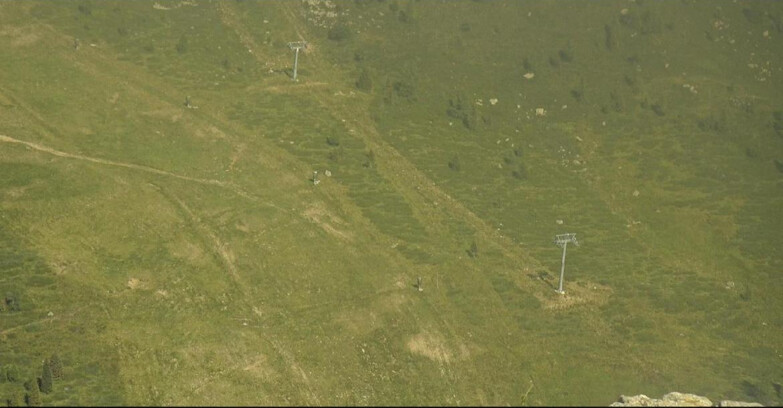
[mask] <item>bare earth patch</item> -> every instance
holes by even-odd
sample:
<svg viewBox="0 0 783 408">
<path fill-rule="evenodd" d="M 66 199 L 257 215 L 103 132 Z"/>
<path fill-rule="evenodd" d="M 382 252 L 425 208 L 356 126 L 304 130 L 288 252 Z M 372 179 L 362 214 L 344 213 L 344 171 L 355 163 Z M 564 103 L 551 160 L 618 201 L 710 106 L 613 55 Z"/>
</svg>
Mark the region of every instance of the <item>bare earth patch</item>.
<svg viewBox="0 0 783 408">
<path fill-rule="evenodd" d="M 6 26 L 0 30 L 0 37 L 10 37 L 12 46 L 19 47 L 31 45 L 38 41 L 40 37 L 38 33 L 32 31 L 32 27 L 22 27 Z"/>
<path fill-rule="evenodd" d="M 130 278 L 126 284 L 126 287 L 132 290 L 141 289 L 142 289 L 146 288 L 146 284 L 139 279 L 137 278 Z"/>
<path fill-rule="evenodd" d="M 407 344 L 408 350 L 415 354 L 418 354 L 440 363 L 448 363 L 457 360 L 463 360 L 468 358 L 470 353 L 467 346 L 460 344 L 458 354 L 449 349 L 443 336 L 438 333 L 426 332 L 422 332 L 412 337 Z"/>
<path fill-rule="evenodd" d="M 558 294 L 553 291 L 551 293 L 538 293 L 535 295 L 541 303 L 543 308 L 547 310 L 565 310 L 579 306 L 599 306 L 605 304 L 608 300 L 612 293 L 612 288 L 595 283 L 589 282 L 573 282 L 564 288 L 566 293 L 562 295 Z"/>
<path fill-rule="evenodd" d="M 317 206 L 312 206 L 304 211 L 303 215 L 323 228 L 329 234 L 344 240 L 348 240 L 349 241 L 353 239 L 353 234 L 349 232 L 339 230 L 331 224 L 344 224 L 343 220 L 336 216 L 331 214 L 321 205 L 315 205 Z"/>
<path fill-rule="evenodd" d="M 251 362 L 243 368 L 243 371 L 247 372 L 255 377 L 259 378 L 266 381 L 270 380 L 274 376 L 275 372 L 269 365 L 267 359 L 264 355 L 258 355 L 253 357 Z"/>
<path fill-rule="evenodd" d="M 205 255 L 201 246 L 195 243 L 190 242 L 185 239 L 181 239 L 167 244 L 167 248 L 174 257 L 185 260 L 192 264 L 192 265 L 201 266 L 208 264 L 209 260 Z"/>
</svg>

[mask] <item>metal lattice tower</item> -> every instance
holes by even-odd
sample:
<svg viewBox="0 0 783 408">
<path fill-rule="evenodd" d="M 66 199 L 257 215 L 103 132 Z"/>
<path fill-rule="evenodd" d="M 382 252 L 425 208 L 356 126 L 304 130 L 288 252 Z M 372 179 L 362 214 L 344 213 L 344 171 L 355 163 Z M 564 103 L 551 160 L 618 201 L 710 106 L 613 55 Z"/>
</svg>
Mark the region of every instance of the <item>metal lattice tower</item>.
<svg viewBox="0 0 783 408">
<path fill-rule="evenodd" d="M 295 58 L 293 70 L 293 81 L 296 81 L 297 77 L 298 55 L 300 49 L 304 49 L 307 45 L 307 41 L 298 41 L 296 42 L 289 42 L 288 45 L 290 49 L 295 50 Z"/>
<path fill-rule="evenodd" d="M 568 243 L 572 243 L 577 246 L 579 246 L 574 233 L 568 233 L 556 235 L 554 242 L 557 245 L 562 247 L 563 249 L 559 287 L 556 292 L 560 294 L 564 294 L 563 288 L 564 270 L 565 264 L 566 250 Z"/>
</svg>

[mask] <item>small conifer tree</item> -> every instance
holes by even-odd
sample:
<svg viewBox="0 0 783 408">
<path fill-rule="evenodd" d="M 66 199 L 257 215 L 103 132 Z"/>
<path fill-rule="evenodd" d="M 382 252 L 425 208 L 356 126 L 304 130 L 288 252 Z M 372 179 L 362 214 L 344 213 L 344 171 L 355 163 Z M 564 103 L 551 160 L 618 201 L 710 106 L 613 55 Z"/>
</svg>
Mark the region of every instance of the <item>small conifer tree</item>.
<svg viewBox="0 0 783 408">
<path fill-rule="evenodd" d="M 25 395 L 24 391 L 21 387 L 17 385 L 13 390 L 10 397 L 6 400 L 8 407 L 21 407 L 25 405 Z"/>
<path fill-rule="evenodd" d="M 42 375 L 40 379 L 40 391 L 45 394 L 51 393 L 53 386 L 53 377 L 51 368 L 49 360 L 45 360 L 42 367 Z"/>
<path fill-rule="evenodd" d="M 28 389 L 27 396 L 27 405 L 33 407 L 37 407 L 42 406 L 42 399 L 40 391 L 37 380 L 32 380 L 34 381 L 29 381 L 26 385 Z"/>
<path fill-rule="evenodd" d="M 15 365 L 11 364 L 7 365 L 6 365 L 4 370 L 5 372 L 6 377 L 9 382 L 16 382 L 20 380 L 20 374 L 18 369 Z"/>
<path fill-rule="evenodd" d="M 62 379 L 62 374 L 63 376 L 62 370 L 63 366 L 62 365 L 62 361 L 57 353 L 54 353 L 51 357 L 49 361 L 52 375 L 53 379 L 58 379 L 56 380 Z"/>
</svg>

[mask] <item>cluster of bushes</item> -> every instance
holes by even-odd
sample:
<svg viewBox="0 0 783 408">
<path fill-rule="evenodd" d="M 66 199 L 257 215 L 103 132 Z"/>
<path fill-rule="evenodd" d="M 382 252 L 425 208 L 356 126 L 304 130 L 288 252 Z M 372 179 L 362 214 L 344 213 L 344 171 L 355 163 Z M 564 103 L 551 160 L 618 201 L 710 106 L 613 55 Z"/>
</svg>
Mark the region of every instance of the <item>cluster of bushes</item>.
<svg viewBox="0 0 783 408">
<path fill-rule="evenodd" d="M 387 78 L 383 92 L 383 103 L 389 105 L 393 103 L 395 99 L 401 98 L 413 103 L 416 99 L 415 94 L 415 86 L 409 82 L 400 80 L 396 81 Z"/>
<path fill-rule="evenodd" d="M 660 116 L 665 116 L 665 113 L 661 105 L 657 103 L 650 103 L 646 100 L 644 100 L 640 102 L 640 107 L 644 109 L 649 109 L 655 113 L 655 115 Z"/>
<path fill-rule="evenodd" d="M 397 2 L 393 2 L 389 4 L 389 10 L 393 13 L 397 13 L 397 18 L 400 22 L 408 24 L 415 22 L 415 14 L 413 9 L 413 5 L 410 0 L 406 5 L 405 10 L 401 10 Z"/>
<path fill-rule="evenodd" d="M 41 376 L 24 382 L 23 387 L 15 387 L 10 396 L 5 399 L 8 406 L 42 406 L 42 394 L 47 394 L 53 392 L 54 381 L 63 378 L 63 365 L 61 359 L 56 353 L 42 363 Z M 22 380 L 23 376 L 18 367 L 12 364 L 8 364 L 0 368 L 0 382 L 18 383 Z"/>
<path fill-rule="evenodd" d="M 326 143 L 330 148 L 327 157 L 330 161 L 335 162 L 340 162 L 344 155 L 344 149 L 340 146 L 340 142 L 339 137 L 335 135 L 331 135 L 326 137 Z"/>
<path fill-rule="evenodd" d="M 634 13 L 628 13 L 622 14 L 618 17 L 620 24 L 634 31 L 639 31 L 642 35 L 657 34 L 661 33 L 663 24 L 658 16 L 649 11 L 645 11 L 638 16 Z M 672 29 L 674 25 L 670 24 L 666 24 L 667 28 Z"/>
<path fill-rule="evenodd" d="M 503 160 L 505 165 L 514 168 L 511 173 L 512 177 L 519 180 L 523 180 L 527 179 L 527 171 L 526 167 L 522 161 L 523 152 L 521 148 L 513 149 L 511 154 L 504 156 Z"/>
<path fill-rule="evenodd" d="M 561 49 L 558 51 L 557 56 L 550 56 L 548 59 L 549 65 L 555 68 L 559 67 L 561 62 L 568 63 L 572 62 L 574 58 L 573 51 L 569 45 L 567 48 Z"/>
<path fill-rule="evenodd" d="M 451 98 L 449 101 L 449 106 L 446 111 L 447 116 L 461 121 L 462 124 L 469 130 L 475 130 L 477 113 L 475 107 L 471 104 L 468 108 L 464 105 L 461 97 L 457 96 L 456 100 Z"/>
<path fill-rule="evenodd" d="M 406 99 L 410 101 L 414 100 L 414 89 L 413 85 L 407 82 L 401 81 L 396 81 L 392 83 L 392 88 L 396 96 Z"/>
</svg>

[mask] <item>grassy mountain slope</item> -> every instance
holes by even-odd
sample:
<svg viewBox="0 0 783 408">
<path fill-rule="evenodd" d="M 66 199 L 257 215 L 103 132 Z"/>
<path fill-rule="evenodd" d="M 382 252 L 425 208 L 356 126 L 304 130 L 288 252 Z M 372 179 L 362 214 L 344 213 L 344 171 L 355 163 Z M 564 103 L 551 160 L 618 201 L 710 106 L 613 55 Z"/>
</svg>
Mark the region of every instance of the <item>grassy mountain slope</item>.
<svg viewBox="0 0 783 408">
<path fill-rule="evenodd" d="M 0 318 L 0 366 L 5 374 L 14 365 L 23 381 L 40 375 L 41 361 L 56 352 L 63 358 L 64 376 L 44 398 L 46 404 L 455 404 L 606 404 L 619 394 L 661 394 L 675 390 L 717 398 L 781 402 L 781 261 L 783 126 L 780 97 L 782 8 L 774 2 L 636 2 L 377 1 L 0 2 L 0 286 L 7 301 Z M 582 246 L 568 249 L 565 296 L 555 294 L 561 252 L 550 240 L 562 232 L 576 232 Z M 299 60 L 298 81 L 292 83 L 287 41 L 309 41 Z M 22 382 L 0 382 L 0 397 L 20 391 Z"/>
</svg>

